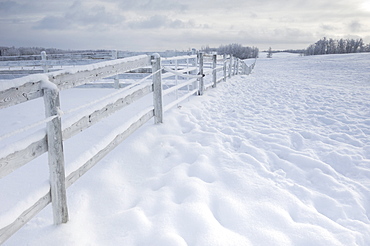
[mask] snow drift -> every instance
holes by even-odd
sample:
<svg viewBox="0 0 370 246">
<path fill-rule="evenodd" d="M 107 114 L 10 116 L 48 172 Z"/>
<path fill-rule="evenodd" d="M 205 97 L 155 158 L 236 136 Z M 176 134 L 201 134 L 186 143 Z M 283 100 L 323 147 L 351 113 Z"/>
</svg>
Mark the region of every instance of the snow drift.
<svg viewBox="0 0 370 246">
<path fill-rule="evenodd" d="M 70 221 L 60 226 L 53 225 L 50 205 L 7 241 L 4 245 L 203 245 L 370 245 L 370 104 L 368 100 L 370 96 L 370 54 L 331 55 L 308 57 L 275 53 L 271 59 L 259 59 L 253 73 L 248 76 L 237 76 L 207 92 L 201 97 L 195 97 L 166 113 L 163 124 L 155 125 L 150 122 L 133 134 L 69 189 L 67 193 Z M 22 192 L 33 182 L 47 182 L 43 172 L 30 169 L 38 165 L 23 168 L 10 176 L 18 178 L 14 181 L 7 177 L 1 180 L 0 201 L 22 199 Z M 72 141 L 65 144 L 67 162 L 84 153 L 86 145 L 104 135 L 104 131 L 98 127 L 95 133 L 90 133 L 77 144 Z M 96 89 L 71 89 L 68 93 L 80 95 L 70 100 L 88 100 Z M 114 123 L 109 117 L 101 125 L 109 126 Z M 17 112 L 20 116 L 28 112 Z"/>
</svg>

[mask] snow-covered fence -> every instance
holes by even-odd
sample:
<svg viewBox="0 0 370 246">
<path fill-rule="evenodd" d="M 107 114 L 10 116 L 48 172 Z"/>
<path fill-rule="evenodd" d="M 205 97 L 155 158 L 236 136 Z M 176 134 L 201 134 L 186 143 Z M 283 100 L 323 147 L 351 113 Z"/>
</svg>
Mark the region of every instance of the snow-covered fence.
<svg viewBox="0 0 370 246">
<path fill-rule="evenodd" d="M 22 57 L 6 57 L 13 60 L 0 60 L 0 74 L 1 78 L 14 78 L 21 77 L 26 75 L 44 72 L 44 73 L 52 70 L 56 71 L 65 68 L 90 64 L 96 63 L 103 60 L 110 60 L 115 59 L 113 55 L 117 55 L 117 51 L 113 50 L 114 51 L 94 52 L 75 53 L 67 54 L 47 54 L 43 50 L 39 56 L 35 55 Z"/>
<path fill-rule="evenodd" d="M 29 142 L 23 139 L 18 142 L 19 149 L 14 150 L 10 153 L 0 153 L 0 178 L 4 177 L 24 165 L 45 153 L 48 152 L 50 190 L 38 198 L 37 202 L 25 210 L 16 218 L 6 226 L 0 229 L 0 245 L 50 203 L 52 203 L 55 224 L 66 223 L 68 219 L 68 211 L 66 197 L 66 189 L 70 186 L 133 132 L 154 117 L 155 123 L 163 123 L 163 113 L 170 108 L 193 95 L 202 95 L 207 88 L 216 87 L 217 83 L 226 80 L 228 67 L 230 76 L 236 74 L 248 72 L 254 63 L 249 66 L 232 58 L 224 56 L 218 60 L 216 55 L 209 56 L 199 53 L 198 55 L 162 58 L 157 54 L 151 56 L 145 55 L 113 60 L 56 72 L 27 76 L 23 78 L 11 80 L 4 84 L 0 84 L 0 109 L 6 108 L 38 98 L 43 97 L 45 105 L 45 120 L 26 127 L 28 129 L 38 125 L 46 124 L 46 132 L 43 136 Z M 142 111 L 125 123 L 123 127 L 114 132 L 115 136 L 110 142 L 94 152 L 90 158 L 80 163 L 78 168 L 67 176 L 65 175 L 64 166 L 63 142 L 119 110 L 153 92 L 153 105 Z M 75 87 L 83 84 L 137 69 L 150 67 L 152 71 L 151 74 L 130 86 L 116 90 L 113 94 L 72 110 L 77 110 L 94 105 L 93 111 L 83 115 L 62 128 L 61 119 L 67 112 L 60 111 L 59 91 Z M 164 105 L 163 97 L 176 92 L 176 99 Z M 25 129 L 21 129 L 0 137 L 0 141 L 23 131 Z M 170 80 L 171 76 L 175 78 L 175 84 Z M 152 80 L 147 81 L 151 76 Z"/>
</svg>

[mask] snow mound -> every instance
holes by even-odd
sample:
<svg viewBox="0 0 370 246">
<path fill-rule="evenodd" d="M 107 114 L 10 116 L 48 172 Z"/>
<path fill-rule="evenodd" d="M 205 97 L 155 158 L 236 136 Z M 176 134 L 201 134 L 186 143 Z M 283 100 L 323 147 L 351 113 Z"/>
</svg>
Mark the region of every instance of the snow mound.
<svg viewBox="0 0 370 246">
<path fill-rule="evenodd" d="M 6 245 L 52 245 L 225 245 L 370 245 L 370 102 L 370 85 L 368 80 L 370 72 L 366 67 L 370 58 L 370 54 L 355 54 L 312 57 L 291 57 L 275 59 L 259 59 L 253 73 L 248 76 L 237 76 L 207 92 L 201 97 L 194 97 L 180 107 L 171 110 L 165 114 L 165 123 L 160 125 L 147 124 L 132 135 L 68 190 L 70 221 L 65 225 L 53 226 L 50 205 L 4 244 Z"/>
</svg>

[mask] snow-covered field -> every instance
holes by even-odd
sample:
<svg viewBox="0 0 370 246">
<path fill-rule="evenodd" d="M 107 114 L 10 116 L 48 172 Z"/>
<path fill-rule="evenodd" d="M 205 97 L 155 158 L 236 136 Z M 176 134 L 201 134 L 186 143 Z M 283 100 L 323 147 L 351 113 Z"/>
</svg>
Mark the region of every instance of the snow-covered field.
<svg viewBox="0 0 370 246">
<path fill-rule="evenodd" d="M 260 58 L 252 74 L 233 77 L 200 97 L 194 97 L 166 113 L 164 124 L 156 125 L 151 121 L 126 140 L 70 188 L 67 193 L 70 222 L 54 227 L 50 205 L 7 241 L 4 245 L 157 245 L 164 246 L 181 245 L 198 246 L 211 245 L 275 245 L 324 245 L 370 245 L 370 54 L 329 55 L 305 57 L 289 54 L 274 54 L 272 59 Z M 47 167 L 45 156 L 0 180 L 0 224 L 31 200 L 33 195 L 47 188 Z M 85 134 L 78 142 L 72 139 L 65 143 L 67 168 L 75 157 L 82 154 L 108 133 L 107 127 L 113 127 L 117 120 L 109 118 L 96 127 L 96 131 Z M 30 103 L 31 110 L 24 110 L 0 111 L 2 133 L 13 130 L 14 125 L 22 126 L 24 117 L 43 117 L 42 100 Z M 91 100 L 101 94 L 109 93 L 110 89 L 71 89 L 62 98 L 62 109 Z"/>
</svg>

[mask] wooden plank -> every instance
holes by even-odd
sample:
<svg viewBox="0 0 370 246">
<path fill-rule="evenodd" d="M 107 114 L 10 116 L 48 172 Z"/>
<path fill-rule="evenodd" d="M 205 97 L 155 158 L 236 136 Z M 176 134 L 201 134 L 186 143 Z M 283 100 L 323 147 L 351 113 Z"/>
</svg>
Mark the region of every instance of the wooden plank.
<svg viewBox="0 0 370 246">
<path fill-rule="evenodd" d="M 86 68 L 85 70 L 81 70 L 74 72 L 66 72 L 55 75 L 51 73 L 49 75 L 49 80 L 57 85 L 59 89 L 65 89 L 70 88 L 107 77 L 113 76 L 122 73 L 132 70 L 150 65 L 150 56 L 140 56 L 121 59 L 115 60 L 116 64 L 112 64 L 112 61 L 97 63 L 93 65 L 97 68 L 89 70 L 90 66 L 81 66 L 80 69 Z"/>
<path fill-rule="evenodd" d="M 10 154 L 0 159 L 0 178 L 4 177 L 18 168 L 26 164 L 34 159 L 38 157 L 47 151 L 47 146 L 46 133 L 45 135 L 42 139 L 35 142 L 34 142 L 27 147 L 23 149 Z"/>
<path fill-rule="evenodd" d="M 122 98 L 118 99 L 115 103 L 107 105 L 89 115 L 84 116 L 74 123 L 69 127 L 63 130 L 63 141 L 86 129 L 96 123 L 100 120 L 110 115 L 126 106 L 140 98 L 152 92 L 153 88 L 151 84 L 148 85 Z M 31 144 L 23 149 L 10 154 L 0 159 L 0 178 L 5 176 L 38 157 L 47 151 L 47 145 L 46 134 L 43 138 Z"/>
<path fill-rule="evenodd" d="M 22 60 L 18 61 L 2 61 L 1 64 L 2 67 L 17 67 L 34 66 L 41 66 L 41 60 Z"/>
<path fill-rule="evenodd" d="M 48 205 L 51 201 L 51 197 L 50 190 L 49 192 L 40 198 L 36 203 L 26 210 L 13 222 L 0 230 L 0 245 L 3 243 L 21 228 L 37 214 Z"/>
<path fill-rule="evenodd" d="M 216 72 L 218 72 L 223 71 L 223 67 L 221 66 L 215 68 Z"/>
<path fill-rule="evenodd" d="M 191 67 L 185 68 L 179 67 L 178 70 L 171 70 L 173 69 L 169 66 L 165 66 L 164 69 L 164 71 L 167 71 L 167 73 L 162 73 L 162 79 L 174 76 L 177 75 L 186 78 L 194 77 L 195 76 L 188 73 L 197 70 L 197 67 Z M 171 69 L 170 71 L 168 70 Z"/>
<path fill-rule="evenodd" d="M 54 222 L 56 224 L 66 223 L 68 220 L 68 213 L 66 196 L 65 177 L 64 155 L 63 148 L 63 144 L 61 124 L 61 118 L 58 116 L 60 109 L 59 90 L 55 89 L 44 89 L 44 100 L 46 117 L 57 116 L 47 123 L 46 127 L 47 131 L 48 152 L 49 176 L 50 182 L 52 203 Z"/>
<path fill-rule="evenodd" d="M 186 72 L 196 71 L 197 69 L 198 68 L 187 69 L 186 71 L 184 70 L 174 70 L 168 67 L 163 67 L 163 70 L 169 72 L 162 75 L 162 79 L 165 78 L 169 77 L 176 76 L 176 75 L 184 78 L 193 78 L 198 77 L 198 78 L 202 77 L 200 75 L 196 75 L 185 73 Z"/>
<path fill-rule="evenodd" d="M 71 185 L 90 169 L 105 156 L 136 130 L 151 119 L 154 115 L 154 111 L 155 110 L 151 109 L 142 115 L 138 120 L 133 123 L 126 129 L 122 133 L 118 135 L 104 148 L 98 152 L 98 153 L 85 163 L 77 170 L 71 173 L 66 179 L 66 188 L 70 187 Z M 0 244 L 3 243 L 23 226 L 43 209 L 51 202 L 51 195 L 50 190 L 47 194 L 42 197 L 33 205 L 28 209 L 21 214 L 16 220 L 9 225 L 1 229 L 0 230 Z"/>
<path fill-rule="evenodd" d="M 65 89 L 70 88 L 107 77 L 115 75 L 135 69 L 142 67 L 149 66 L 150 64 L 150 56 L 140 56 L 121 59 L 117 60 L 112 65 L 112 61 L 108 61 L 94 64 L 96 68 L 92 70 L 90 66 L 83 66 L 79 67 L 86 70 L 76 70 L 76 72 L 67 72 L 47 73 L 49 80 L 57 85 L 59 89 Z M 28 101 L 43 96 L 41 85 L 41 81 L 31 81 L 19 86 L 13 87 L 3 91 L 0 91 L 0 109 Z M 15 81 L 19 81 L 16 78 Z"/>
<path fill-rule="evenodd" d="M 41 81 L 36 81 L 34 82 L 29 82 L 17 87 L 13 87 L 3 91 L 0 91 L 0 109 L 15 105 L 30 100 L 41 97 L 43 96 L 43 92 L 40 85 L 41 85 Z"/>
<path fill-rule="evenodd" d="M 198 91 L 198 89 L 195 89 L 191 91 L 184 95 L 178 99 L 174 101 L 169 104 L 168 104 L 164 107 L 164 111 L 166 111 L 183 101 L 191 96 L 196 94 Z"/>
<path fill-rule="evenodd" d="M 145 113 L 121 133 L 116 136 L 110 143 L 103 148 L 91 158 L 87 161 L 78 169 L 67 176 L 66 181 L 66 187 L 69 187 L 90 169 L 98 162 L 130 135 L 148 121 L 154 116 L 154 109 L 150 109 L 149 111 Z"/>
<path fill-rule="evenodd" d="M 191 84 L 195 82 L 196 80 L 197 82 L 197 78 L 193 78 L 195 79 L 188 80 L 185 82 L 172 87 L 163 91 L 163 95 L 167 95 L 172 92 L 174 92 L 174 91 L 179 89 L 183 87 Z"/>
<path fill-rule="evenodd" d="M 204 91 L 208 90 L 209 88 L 213 88 L 213 83 L 207 83 L 209 84 L 205 84 L 204 87 Z"/>
<path fill-rule="evenodd" d="M 163 57 L 162 60 L 165 61 L 183 60 L 190 59 L 195 59 L 197 58 L 196 55 L 189 55 L 187 56 L 183 56 L 167 57 Z"/>
<path fill-rule="evenodd" d="M 88 128 L 94 124 L 107 117 L 117 111 L 130 104 L 153 91 L 153 87 L 152 84 L 148 84 L 148 85 L 125 96 L 125 97 L 117 99 L 114 103 L 110 103 L 88 115 L 84 116 L 67 128 L 63 130 L 63 140 L 65 140 Z"/>
</svg>

